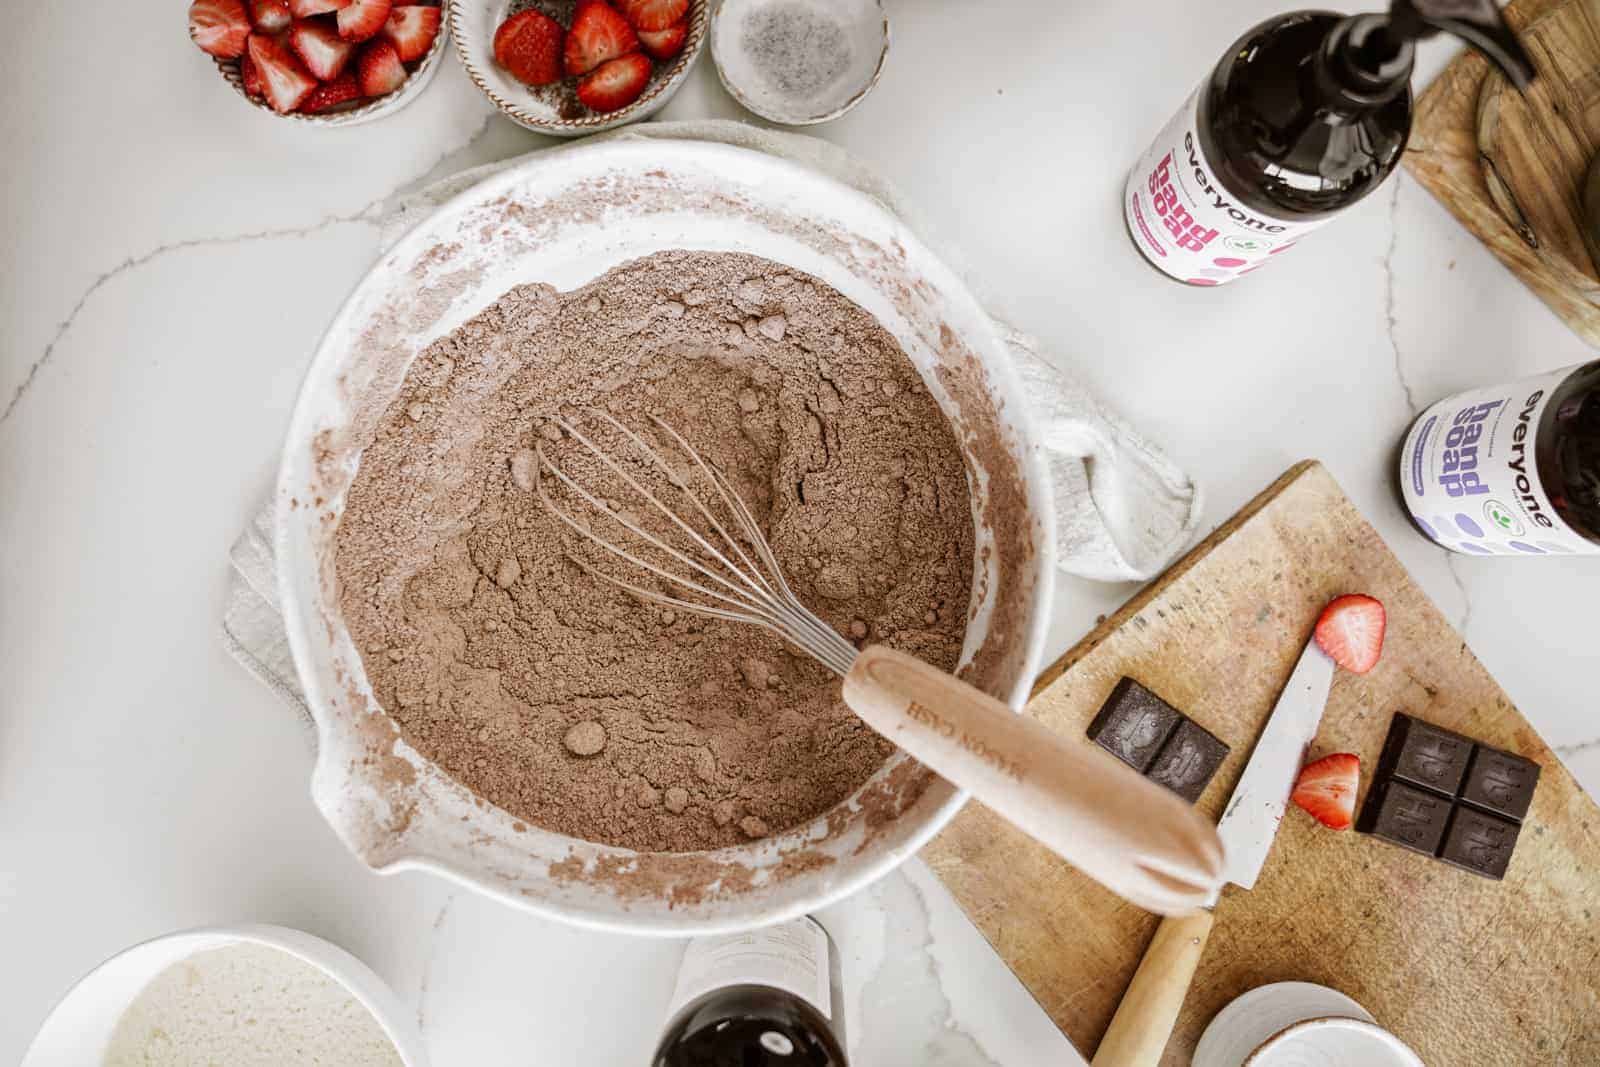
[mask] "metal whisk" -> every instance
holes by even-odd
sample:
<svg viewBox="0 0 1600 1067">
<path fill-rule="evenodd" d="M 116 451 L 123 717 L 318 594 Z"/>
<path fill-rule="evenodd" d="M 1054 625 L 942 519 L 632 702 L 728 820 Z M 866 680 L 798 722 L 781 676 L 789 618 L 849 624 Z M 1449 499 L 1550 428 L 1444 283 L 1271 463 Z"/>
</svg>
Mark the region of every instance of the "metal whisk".
<svg viewBox="0 0 1600 1067">
<path fill-rule="evenodd" d="M 711 491 L 703 494 L 646 439 L 606 411 L 594 411 L 590 417 L 613 431 L 685 501 L 680 512 L 570 420 L 556 419 L 560 429 L 663 520 L 668 538 L 648 530 L 628 509 L 613 504 L 554 463 L 542 442 L 537 446 L 536 491 L 547 510 L 583 538 L 634 569 L 634 577 L 654 576 L 675 592 L 664 593 L 571 556 L 584 571 L 641 599 L 698 614 L 761 627 L 785 639 L 842 678 L 844 702 L 868 725 L 1099 881 L 1140 906 L 1165 914 L 1184 914 L 1207 904 L 1222 881 L 1222 850 L 1214 826 L 1178 798 L 1105 754 L 1066 740 L 966 683 L 884 645 L 858 649 L 798 600 L 757 521 L 726 474 L 707 462 L 665 421 L 651 414 L 650 423 L 689 461 L 691 473 Z M 606 523 L 638 540 L 620 543 L 562 507 L 550 494 L 553 482 L 563 485 Z"/>
</svg>

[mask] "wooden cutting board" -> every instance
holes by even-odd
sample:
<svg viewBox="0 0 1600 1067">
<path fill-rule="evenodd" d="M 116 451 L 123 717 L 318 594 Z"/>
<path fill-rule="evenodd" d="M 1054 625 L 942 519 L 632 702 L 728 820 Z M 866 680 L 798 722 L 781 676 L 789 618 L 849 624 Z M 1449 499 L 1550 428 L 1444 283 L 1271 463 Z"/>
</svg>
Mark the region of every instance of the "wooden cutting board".
<svg viewBox="0 0 1600 1067">
<path fill-rule="evenodd" d="M 1600 143 L 1600 0 L 1516 0 L 1506 8 L 1507 19 L 1518 32 L 1535 63 L 1539 76 L 1526 95 L 1519 94 L 1479 55 L 1467 49 L 1420 96 L 1404 162 L 1411 173 L 1584 340 L 1600 347 L 1600 273 L 1586 244 L 1581 223 L 1580 191 L 1585 168 Z"/>
<path fill-rule="evenodd" d="M 1187 1065 L 1204 1026 L 1229 1000 L 1260 984 L 1293 979 L 1327 984 L 1354 997 L 1435 1067 L 1600 1063 L 1600 808 L 1583 792 L 1320 464 L 1299 464 L 1042 674 L 1028 711 L 1060 733 L 1079 737 L 1119 677 L 1133 675 L 1233 747 L 1199 805 L 1217 818 L 1322 606 L 1340 592 L 1367 591 L 1385 602 L 1390 626 L 1381 664 L 1366 676 L 1338 673 L 1312 756 L 1342 750 L 1360 754 L 1364 772 L 1374 764 L 1393 712 L 1399 709 L 1539 762 L 1544 770 L 1505 881 L 1490 881 L 1354 832 L 1332 832 L 1291 808 L 1254 891 L 1229 889 L 1163 1063 Z M 921 853 L 1037 1000 L 1085 1055 L 1092 1055 L 1155 927 L 1157 919 L 1124 903 L 973 803 Z"/>
</svg>

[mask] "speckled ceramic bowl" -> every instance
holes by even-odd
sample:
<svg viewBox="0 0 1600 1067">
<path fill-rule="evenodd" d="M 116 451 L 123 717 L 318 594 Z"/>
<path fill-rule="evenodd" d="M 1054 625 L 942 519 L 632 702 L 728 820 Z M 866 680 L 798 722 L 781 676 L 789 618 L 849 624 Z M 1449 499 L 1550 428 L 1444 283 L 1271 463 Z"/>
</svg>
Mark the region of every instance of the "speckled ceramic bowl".
<svg viewBox="0 0 1600 1067">
<path fill-rule="evenodd" d="M 244 89 L 240 60 L 215 58 L 216 65 L 223 77 L 245 102 L 269 115 L 310 125 L 328 127 L 347 127 L 374 121 L 399 111 L 421 95 L 437 71 L 448 46 L 449 26 L 447 19 L 441 21 L 441 29 L 429 50 L 419 61 L 407 65 L 411 75 L 398 90 L 382 97 L 316 114 L 293 112 L 281 115 L 264 100 L 253 97 Z"/>
<path fill-rule="evenodd" d="M 889 18 L 880 0 L 716 0 L 710 37 L 713 60 L 725 89 L 745 108 L 770 121 L 793 126 L 813 125 L 836 119 L 856 107 L 880 81 L 890 47 Z M 837 68 L 816 67 L 809 72 L 798 62 L 795 47 L 809 35 L 821 38 L 817 59 L 835 64 Z M 752 29 L 768 19 L 767 41 L 752 40 Z M 778 55 L 771 54 L 774 45 L 782 49 Z"/>
<path fill-rule="evenodd" d="M 509 15 L 532 6 L 548 11 L 566 26 L 566 2 L 531 3 L 527 0 L 450 0 L 446 14 L 461 62 L 469 77 L 503 114 L 528 129 L 555 136 L 574 137 L 600 132 L 649 117 L 662 108 L 680 87 L 706 43 L 709 0 L 689 0 L 688 35 L 682 51 L 669 62 L 653 61 L 654 71 L 644 93 L 631 104 L 615 112 L 595 113 L 573 101 L 574 113 L 565 114 L 555 87 L 530 87 L 520 83 L 494 61 L 493 38 L 498 27 Z"/>
</svg>

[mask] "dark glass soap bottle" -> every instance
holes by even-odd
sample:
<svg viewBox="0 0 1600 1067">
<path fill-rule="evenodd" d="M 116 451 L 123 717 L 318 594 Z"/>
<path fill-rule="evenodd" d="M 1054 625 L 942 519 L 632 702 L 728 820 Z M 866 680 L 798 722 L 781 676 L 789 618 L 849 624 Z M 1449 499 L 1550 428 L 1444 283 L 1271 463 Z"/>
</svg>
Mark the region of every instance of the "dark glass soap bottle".
<svg viewBox="0 0 1600 1067">
<path fill-rule="evenodd" d="M 843 1022 L 843 1002 L 838 955 L 831 938 L 815 920 L 805 917 L 756 931 L 694 939 L 687 947 L 674 1000 L 675 1008 L 652 1059 L 650 1067 L 847 1067 Z"/>
<path fill-rule="evenodd" d="M 1491 0 L 1394 0 L 1389 13 L 1345 16 L 1323 11 L 1300 11 L 1273 18 L 1248 31 L 1227 52 L 1131 173 L 1123 204 L 1130 236 L 1151 265 L 1179 281 L 1205 286 L 1225 284 L 1261 266 L 1381 184 L 1399 163 L 1412 125 L 1411 78 L 1415 41 L 1439 32 L 1451 32 L 1486 52 L 1520 88 L 1533 77 L 1532 64 Z"/>
</svg>

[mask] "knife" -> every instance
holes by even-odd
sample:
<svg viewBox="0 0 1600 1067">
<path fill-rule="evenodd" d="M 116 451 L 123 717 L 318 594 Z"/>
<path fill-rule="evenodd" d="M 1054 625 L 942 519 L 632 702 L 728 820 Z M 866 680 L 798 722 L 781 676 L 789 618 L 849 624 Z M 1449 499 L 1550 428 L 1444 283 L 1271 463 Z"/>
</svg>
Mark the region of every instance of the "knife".
<svg viewBox="0 0 1600 1067">
<path fill-rule="evenodd" d="M 1216 828 L 1224 847 L 1224 880 L 1244 890 L 1252 889 L 1262 870 L 1308 748 L 1317 733 L 1336 667 L 1313 639 L 1309 640 L 1275 705 Z M 1163 918 L 1092 1060 L 1093 1067 L 1154 1067 L 1161 1058 L 1211 932 L 1219 890 L 1204 909 L 1191 915 Z"/>
</svg>

